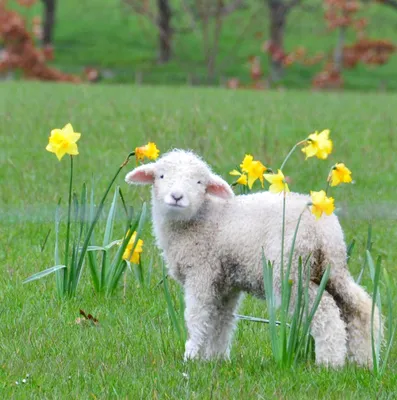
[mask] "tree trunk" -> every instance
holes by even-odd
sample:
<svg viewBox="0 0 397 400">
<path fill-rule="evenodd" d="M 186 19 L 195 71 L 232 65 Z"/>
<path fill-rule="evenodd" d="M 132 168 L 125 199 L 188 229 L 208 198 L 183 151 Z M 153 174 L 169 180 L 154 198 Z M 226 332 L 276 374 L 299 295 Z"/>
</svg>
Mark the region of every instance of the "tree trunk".
<svg viewBox="0 0 397 400">
<path fill-rule="evenodd" d="M 158 8 L 158 17 L 159 39 L 159 51 L 158 62 L 162 64 L 166 63 L 170 60 L 172 53 L 172 35 L 171 20 L 172 14 L 169 2 L 169 0 L 157 0 Z"/>
<path fill-rule="evenodd" d="M 276 49 L 283 50 L 284 46 L 284 31 L 285 29 L 287 12 L 288 10 L 282 0 L 269 0 L 268 3 L 269 8 L 270 26 L 270 37 L 271 43 Z M 270 65 L 270 76 L 271 82 L 275 82 L 281 79 L 283 76 L 284 71 L 283 68 L 282 60 L 278 59 L 274 59 L 270 53 L 269 59 Z"/>
<path fill-rule="evenodd" d="M 56 0 L 42 0 L 44 4 L 44 14 L 43 35 L 43 39 L 42 41 L 44 46 L 48 45 L 52 45 L 53 41 L 53 32 L 55 20 L 55 18 Z"/>
<path fill-rule="evenodd" d="M 344 26 L 343 26 L 339 28 L 339 30 L 337 44 L 334 51 L 334 67 L 337 72 L 341 73 L 343 68 L 343 50 L 345 42 L 346 31 L 346 27 Z"/>
<path fill-rule="evenodd" d="M 207 74 L 208 82 L 211 83 L 213 82 L 215 75 L 216 60 L 218 55 L 219 47 L 219 41 L 221 34 L 223 22 L 221 12 L 223 4 L 222 0 L 218 0 L 217 7 L 214 24 L 214 29 L 212 45 L 210 45 L 208 50 L 207 65 Z"/>
</svg>

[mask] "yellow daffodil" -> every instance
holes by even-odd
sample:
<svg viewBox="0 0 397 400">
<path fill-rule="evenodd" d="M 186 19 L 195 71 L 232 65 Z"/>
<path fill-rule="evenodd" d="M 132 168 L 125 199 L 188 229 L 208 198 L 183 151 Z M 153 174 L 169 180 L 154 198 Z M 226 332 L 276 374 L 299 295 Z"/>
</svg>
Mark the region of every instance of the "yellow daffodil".
<svg viewBox="0 0 397 400">
<path fill-rule="evenodd" d="M 290 191 L 288 185 L 285 180 L 285 178 L 281 170 L 280 171 L 279 169 L 277 174 L 264 174 L 265 179 L 271 184 L 269 188 L 269 191 L 273 193 L 279 193 L 285 191 L 285 192 L 289 192 Z"/>
<path fill-rule="evenodd" d="M 333 146 L 332 142 L 329 138 L 330 130 L 326 129 L 319 133 L 317 131 L 309 136 L 306 141 L 306 146 L 302 150 L 306 155 L 306 159 L 310 157 L 316 156 L 320 159 L 326 159 L 332 151 Z"/>
<path fill-rule="evenodd" d="M 78 155 L 78 148 L 76 142 L 80 139 L 81 135 L 80 133 L 74 132 L 72 125 L 69 123 L 61 129 L 53 129 L 49 138 L 49 142 L 47 146 L 46 145 L 46 150 L 55 154 L 60 161 L 65 154 Z"/>
<path fill-rule="evenodd" d="M 255 181 L 259 179 L 263 188 L 263 175 L 267 168 L 259 161 L 254 161 L 252 155 L 245 155 L 243 162 L 240 165 L 241 170 L 246 173 L 248 177 L 247 182 L 249 189 L 251 189 Z"/>
<path fill-rule="evenodd" d="M 331 186 L 336 186 L 340 184 L 341 183 L 348 183 L 352 182 L 351 171 L 346 167 L 344 163 L 337 163 L 332 169 L 330 173 L 329 180 L 331 184 Z"/>
<path fill-rule="evenodd" d="M 143 240 L 139 239 L 136 245 L 134 250 L 133 251 L 133 246 L 136 239 L 137 232 L 134 232 L 130 239 L 130 240 L 123 254 L 123 259 L 130 262 L 134 264 L 139 264 L 140 260 L 140 256 L 143 250 Z"/>
<path fill-rule="evenodd" d="M 334 199 L 331 197 L 327 197 L 325 192 L 326 191 L 322 190 L 318 192 L 310 191 L 312 205 L 311 209 L 312 213 L 316 216 L 316 219 L 319 219 L 323 213 L 323 212 L 328 215 L 331 215 L 335 208 L 334 205 Z"/>
<path fill-rule="evenodd" d="M 135 149 L 135 153 L 137 161 L 143 161 L 144 157 L 147 157 L 148 159 L 155 160 L 158 158 L 160 152 L 155 143 L 151 142 L 148 143 L 148 144 L 144 146 L 138 147 Z"/>
<path fill-rule="evenodd" d="M 247 173 L 249 170 L 253 161 L 253 156 L 248 154 L 246 154 L 244 158 L 242 164 L 241 162 L 240 167 L 242 171 Z"/>
<path fill-rule="evenodd" d="M 239 176 L 239 177 L 236 181 L 237 184 L 240 184 L 246 186 L 247 184 L 247 175 L 244 173 L 242 173 L 237 170 L 232 170 L 229 174 L 233 176 Z"/>
</svg>

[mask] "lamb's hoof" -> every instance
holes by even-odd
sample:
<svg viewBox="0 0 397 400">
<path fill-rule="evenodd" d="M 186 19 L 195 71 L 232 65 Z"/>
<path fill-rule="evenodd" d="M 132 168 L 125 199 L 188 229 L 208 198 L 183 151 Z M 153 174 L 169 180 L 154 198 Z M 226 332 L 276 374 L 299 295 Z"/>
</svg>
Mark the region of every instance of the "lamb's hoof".
<svg viewBox="0 0 397 400">
<path fill-rule="evenodd" d="M 193 343 L 189 340 L 188 340 L 185 345 L 184 362 L 185 362 L 189 360 L 197 359 L 199 356 L 199 347 Z"/>
<path fill-rule="evenodd" d="M 333 369 L 345 367 L 345 364 L 346 360 L 344 356 L 337 356 L 333 357 L 320 357 L 322 358 L 317 357 L 316 360 L 316 364 L 319 366 L 329 368 L 335 368 Z"/>
</svg>

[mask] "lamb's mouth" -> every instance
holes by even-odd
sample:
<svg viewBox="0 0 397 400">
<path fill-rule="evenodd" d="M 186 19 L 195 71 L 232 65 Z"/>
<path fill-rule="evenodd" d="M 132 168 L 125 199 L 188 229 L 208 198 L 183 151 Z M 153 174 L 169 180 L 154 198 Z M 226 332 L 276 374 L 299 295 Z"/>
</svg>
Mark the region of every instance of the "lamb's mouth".
<svg viewBox="0 0 397 400">
<path fill-rule="evenodd" d="M 166 203 L 169 207 L 174 208 L 181 208 L 181 209 L 185 208 L 185 206 L 177 203 Z"/>
</svg>

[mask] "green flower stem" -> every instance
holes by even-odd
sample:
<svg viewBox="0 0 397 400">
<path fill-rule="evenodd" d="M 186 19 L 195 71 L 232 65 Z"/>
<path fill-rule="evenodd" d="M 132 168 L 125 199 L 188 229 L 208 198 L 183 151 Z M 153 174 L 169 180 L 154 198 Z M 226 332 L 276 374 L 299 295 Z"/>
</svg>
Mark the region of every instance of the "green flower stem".
<svg viewBox="0 0 397 400">
<path fill-rule="evenodd" d="M 328 192 L 330 187 L 330 181 L 328 178 L 327 182 L 326 191 L 325 189 L 326 196 L 328 196 Z"/>
<path fill-rule="evenodd" d="M 283 273 L 284 261 L 284 251 L 285 231 L 285 220 L 286 200 L 286 192 L 284 189 L 283 194 L 283 207 L 282 224 L 282 228 L 281 247 L 281 281 L 283 281 L 283 277 L 284 271 Z"/>
<path fill-rule="evenodd" d="M 80 252 L 80 256 L 78 260 L 76 271 L 79 277 L 81 270 L 86 252 L 89 244 L 92 233 L 97 222 L 100 216 L 103 209 L 106 198 L 113 184 L 118 176 L 120 172 L 123 168 L 129 161 L 131 157 L 135 155 L 135 152 L 131 152 L 127 157 L 118 169 L 115 174 L 104 194 L 100 202 L 97 210 L 93 220 L 90 226 L 86 237 Z M 74 287 L 72 289 L 72 294 L 76 290 L 79 278 L 77 278 L 74 283 Z"/>
<path fill-rule="evenodd" d="M 65 264 L 63 264 L 67 267 L 68 266 L 69 250 L 70 233 L 71 215 L 71 202 L 72 194 L 73 172 L 73 157 L 74 156 L 70 155 L 70 177 L 69 186 L 68 207 L 67 228 L 66 235 L 65 256 Z M 63 271 L 64 277 L 63 289 L 64 291 L 66 287 L 67 271 L 65 268 Z"/>
<path fill-rule="evenodd" d="M 306 139 L 304 140 L 299 142 L 295 144 L 286 157 L 283 162 L 280 168 L 281 172 L 282 171 L 286 163 L 297 147 L 302 144 L 306 142 L 307 141 Z"/>
</svg>

